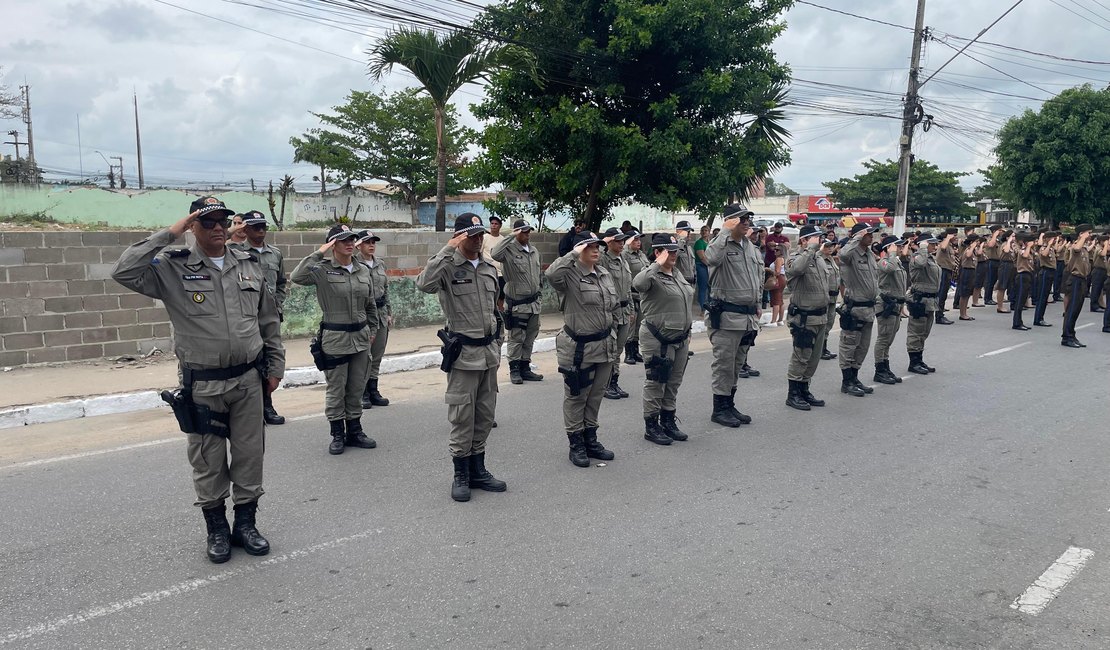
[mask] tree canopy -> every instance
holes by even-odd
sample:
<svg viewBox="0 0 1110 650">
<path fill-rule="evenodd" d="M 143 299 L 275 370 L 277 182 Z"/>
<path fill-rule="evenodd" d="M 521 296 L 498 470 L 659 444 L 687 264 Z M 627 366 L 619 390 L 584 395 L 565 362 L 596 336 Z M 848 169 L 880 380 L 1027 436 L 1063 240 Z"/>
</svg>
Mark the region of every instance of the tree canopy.
<svg viewBox="0 0 1110 650">
<path fill-rule="evenodd" d="M 778 18 L 792 0 L 509 0 L 488 10 L 477 26 L 507 42 L 527 44 L 536 56 L 543 89 L 528 75 L 508 70 L 492 76 L 485 101 L 474 112 L 488 123 L 479 140 L 486 150 L 476 163 L 480 179 L 532 195 L 539 212 L 566 208 L 596 228 L 616 203 L 633 200 L 664 209 L 688 208 L 707 214 L 720 209 L 731 194 L 745 195 L 753 182 L 789 161 L 782 109 L 788 73 L 769 46 L 784 27 Z"/>
<path fill-rule="evenodd" d="M 797 195 L 798 193 L 784 184 L 776 182 L 773 178 L 767 177 L 764 182 L 764 191 L 766 196 L 784 196 Z"/>
<path fill-rule="evenodd" d="M 949 216 L 969 216 L 974 214 L 974 207 L 967 205 L 969 197 L 958 183 L 959 178 L 970 175 L 966 172 L 941 171 L 936 165 L 918 158 L 911 168 L 908 201 L 908 215 L 920 217 Z M 898 162 L 893 160 L 881 162 L 872 159 L 863 163 L 866 171 L 853 177 L 824 182 L 832 197 L 839 205 L 847 207 L 882 207 L 894 214 L 898 172 Z"/>
<path fill-rule="evenodd" d="M 1026 110 L 1022 115 L 1009 119 L 998 134 L 998 144 L 995 150 L 999 161 L 997 180 L 1020 204 L 1057 224 L 1062 221 L 1110 223 L 1110 89 L 1095 90 L 1086 85 L 1066 90 L 1044 103 L 1039 112 Z"/>
</svg>

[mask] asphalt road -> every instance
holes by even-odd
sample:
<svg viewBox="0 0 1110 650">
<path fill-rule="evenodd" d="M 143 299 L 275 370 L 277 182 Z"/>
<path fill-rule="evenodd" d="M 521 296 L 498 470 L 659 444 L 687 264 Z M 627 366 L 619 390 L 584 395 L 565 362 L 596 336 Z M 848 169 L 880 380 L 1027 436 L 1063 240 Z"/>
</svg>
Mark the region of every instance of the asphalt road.
<svg viewBox="0 0 1110 650">
<path fill-rule="evenodd" d="M 776 329 L 761 338 L 749 359 L 764 375 L 741 381 L 739 407 L 756 421 L 735 431 L 710 423 L 709 356 L 701 336 L 681 393 L 679 415 L 691 441 L 661 448 L 643 441 L 639 398 L 643 368 L 623 366 L 622 382 L 634 398 L 603 404 L 601 438 L 618 456 L 610 463 L 581 470 L 568 463 L 560 415 L 561 385 L 550 354 L 537 358 L 548 379 L 540 385 L 502 386 L 487 465 L 510 486 L 505 494 L 480 493 L 466 505 L 451 502 L 441 373 L 412 373 L 408 381 L 427 384 L 363 418 L 380 447 L 328 457 L 324 418 L 314 415 L 268 431 L 267 478 L 258 524 L 275 549 L 267 559 L 236 553 L 227 565 L 211 565 L 204 557 L 202 519 L 195 509 L 181 441 L 33 464 L 1 459 L 0 645 L 21 648 L 460 648 L 485 647 L 534 648 L 1110 648 L 1110 499 L 1107 446 L 1110 337 L 1093 324 L 1079 331 L 1087 350 L 1061 348 L 1058 329 L 1013 332 L 1006 317 L 976 309 L 977 322 L 936 328 L 925 358 L 939 371 L 859 399 L 840 394 L 836 362 L 822 363 L 812 389 L 830 405 L 805 414 L 784 407 L 788 345 Z M 1022 613 L 1010 605 L 1070 547 L 1089 550 L 1090 560 L 1039 614 Z M 162 414 L 146 437 L 174 436 L 172 418 Z M 894 370 L 908 376 L 902 336 L 895 345 Z M 103 432 L 117 421 L 99 417 L 73 425 Z"/>
</svg>

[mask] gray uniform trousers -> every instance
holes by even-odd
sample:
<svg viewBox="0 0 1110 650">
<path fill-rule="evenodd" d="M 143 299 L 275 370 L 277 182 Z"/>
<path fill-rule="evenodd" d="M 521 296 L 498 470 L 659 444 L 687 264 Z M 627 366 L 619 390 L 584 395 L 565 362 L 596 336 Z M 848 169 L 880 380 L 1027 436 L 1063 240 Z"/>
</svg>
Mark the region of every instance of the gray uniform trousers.
<svg viewBox="0 0 1110 650">
<path fill-rule="evenodd" d="M 640 306 L 640 301 L 637 299 L 633 299 L 633 308 L 629 316 L 629 332 L 628 339 L 629 341 L 638 343 L 640 338 L 640 327 L 642 316 Z"/>
<path fill-rule="evenodd" d="M 836 310 L 837 302 L 833 301 L 828 304 L 827 318 L 826 316 L 827 321 L 823 332 L 822 345 L 822 352 L 828 349 L 828 339 L 834 327 L 836 315 Z"/>
<path fill-rule="evenodd" d="M 850 368 L 860 369 L 869 351 L 874 326 L 874 322 L 865 322 L 861 331 L 851 331 L 841 330 L 839 348 L 839 365 L 841 369 Z"/>
<path fill-rule="evenodd" d="M 623 351 L 625 345 L 629 339 L 631 330 L 631 323 L 620 324 L 615 326 L 617 351 Z"/>
<path fill-rule="evenodd" d="M 829 327 L 828 323 L 814 324 L 807 322 L 805 327 L 814 334 L 814 346 L 810 348 L 793 347 L 792 353 L 787 372 L 787 380 L 809 382 L 815 373 L 823 352 L 822 342 L 826 340 Z M 796 322 L 800 322 L 800 315 L 790 319 Z"/>
<path fill-rule="evenodd" d="M 452 457 L 466 457 L 471 455 L 484 453 L 486 442 L 493 425 L 498 391 L 497 382 L 498 366 L 484 370 L 468 370 L 452 369 L 448 375 L 445 401 L 448 405 L 448 418 L 451 428 L 449 439 L 449 450 Z"/>
<path fill-rule="evenodd" d="M 909 318 L 907 325 L 907 334 L 906 341 L 907 351 L 911 353 L 923 352 L 926 340 L 930 334 L 933 327 L 935 312 L 926 312 L 926 316 L 922 318 Z"/>
<path fill-rule="evenodd" d="M 540 314 L 531 314 L 528 318 L 526 327 L 515 327 L 508 330 L 507 354 L 509 361 L 530 361 L 534 344 L 540 329 Z M 518 315 L 513 316 L 519 322 L 522 317 Z"/>
<path fill-rule="evenodd" d="M 368 349 L 352 354 L 348 363 L 342 364 L 333 369 L 324 371 L 326 382 L 325 405 L 325 416 L 330 421 L 361 418 L 362 413 L 361 398 L 366 386 L 370 355 Z"/>
<path fill-rule="evenodd" d="M 380 366 L 387 346 L 389 335 L 389 329 L 384 324 L 376 330 L 375 337 L 370 349 L 370 357 L 367 379 L 377 379 L 379 376 Z"/>
<path fill-rule="evenodd" d="M 710 327 L 708 330 L 714 358 L 711 368 L 712 376 L 712 388 L 714 394 L 727 396 L 732 394 L 732 390 L 737 386 L 738 376 L 746 359 L 748 346 L 741 344 L 742 339 L 750 334 L 750 330 L 721 330 Z"/>
<path fill-rule="evenodd" d="M 197 497 L 196 506 L 207 508 L 221 505 L 230 494 L 230 485 L 234 487 L 234 504 L 255 502 L 263 493 L 263 458 L 265 443 L 262 400 L 263 390 L 258 373 L 249 370 L 239 381 L 239 387 L 217 396 L 194 396 L 194 401 L 215 411 L 230 414 L 229 429 L 230 433 L 227 439 L 217 435 L 187 434 L 187 456 L 193 470 L 192 474 Z M 230 446 L 230 462 L 227 454 Z"/>
<path fill-rule="evenodd" d="M 877 330 L 875 345 L 874 359 L 876 363 L 887 361 L 889 357 L 889 350 L 900 327 L 900 317 L 896 312 L 894 315 L 887 317 L 876 316 Z M 897 309 L 901 309 L 900 304 Z"/>
<path fill-rule="evenodd" d="M 609 382 L 615 362 L 593 364 L 583 364 L 581 370 L 588 372 L 592 367 L 593 371 L 593 381 L 589 386 L 580 390 L 579 395 L 572 396 L 569 387 L 564 383 L 563 413 L 565 429 L 568 434 L 580 432 L 587 428 L 599 428 L 599 412 L 605 390 Z"/>
<path fill-rule="evenodd" d="M 643 394 L 643 411 L 645 416 L 652 416 L 657 415 L 662 411 L 676 411 L 677 393 L 682 383 L 688 360 L 688 353 L 690 341 L 689 337 L 679 346 L 667 345 L 667 358 L 671 360 L 673 364 L 668 382 L 664 384 L 645 379 Z M 641 352 L 646 361 L 660 353 L 661 344 L 645 326 L 641 332 Z"/>
</svg>

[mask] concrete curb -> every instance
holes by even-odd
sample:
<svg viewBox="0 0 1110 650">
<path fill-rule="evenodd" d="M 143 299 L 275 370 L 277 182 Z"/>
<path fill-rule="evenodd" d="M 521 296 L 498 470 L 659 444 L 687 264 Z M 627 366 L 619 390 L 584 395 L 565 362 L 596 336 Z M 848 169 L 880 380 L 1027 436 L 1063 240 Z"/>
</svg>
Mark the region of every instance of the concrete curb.
<svg viewBox="0 0 1110 650">
<path fill-rule="evenodd" d="M 104 415 L 119 414 L 168 407 L 160 398 L 159 391 L 147 391 L 115 394 L 4 409 L 0 409 L 0 430 L 17 427 Z M 383 358 L 380 371 L 383 375 L 437 367 L 442 359 L 438 351 L 416 353 Z M 287 369 L 281 387 L 290 388 L 324 383 L 324 374 L 313 366 Z M 533 352 L 538 354 L 555 350 L 556 337 L 545 337 L 535 341 Z M 704 333 L 706 329 L 703 321 L 695 320 L 692 327 L 692 333 Z M 502 345 L 502 357 L 507 355 L 507 345 Z"/>
</svg>

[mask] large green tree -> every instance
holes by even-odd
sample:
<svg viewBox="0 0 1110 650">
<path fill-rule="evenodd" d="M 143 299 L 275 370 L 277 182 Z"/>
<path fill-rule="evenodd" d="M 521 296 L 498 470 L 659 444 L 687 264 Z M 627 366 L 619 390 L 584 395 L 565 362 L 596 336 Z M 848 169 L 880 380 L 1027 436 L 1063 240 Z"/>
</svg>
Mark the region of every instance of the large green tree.
<svg viewBox="0 0 1110 650">
<path fill-rule="evenodd" d="M 924 217 L 952 216 L 967 217 L 975 214 L 974 207 L 967 205 L 971 197 L 959 186 L 959 179 L 970 174 L 966 172 L 941 171 L 936 165 L 918 158 L 913 164 L 910 176 L 908 203 L 908 216 Z M 891 215 L 894 211 L 898 173 L 898 161 L 888 160 L 882 162 L 870 160 L 863 163 L 866 171 L 853 177 L 824 182 L 832 197 L 839 205 L 847 207 L 885 207 Z"/>
<path fill-rule="evenodd" d="M 443 112 L 442 132 L 446 135 L 443 170 L 437 166 L 437 132 L 435 118 L 437 107 L 429 97 L 422 95 L 419 89 L 411 88 L 381 96 L 369 92 L 351 91 L 345 104 L 335 106 L 331 114 L 315 114 L 325 127 L 312 130 L 309 135 L 338 146 L 342 154 L 329 158 L 329 167 L 347 179 L 384 180 L 402 194 L 411 211 L 413 223 L 418 223 L 418 210 L 422 200 L 436 195 L 438 186 L 453 192 L 461 190 L 460 171 L 465 162 L 463 151 L 474 138 L 473 132 L 459 125 L 459 113 L 450 105 Z"/>
<path fill-rule="evenodd" d="M 1095 90 L 1086 85 L 1066 90 L 1044 103 L 1039 112 L 1027 110 L 1021 115 L 1010 119 L 999 132 L 995 151 L 999 161 L 997 180 L 1026 208 L 1034 210 L 1038 216 L 1058 224 L 1062 221 L 1110 223 L 1110 89 Z"/>
<path fill-rule="evenodd" d="M 437 137 L 437 156 L 438 180 L 436 198 L 436 231 L 444 231 L 446 224 L 446 171 L 448 164 L 449 133 L 444 127 L 450 99 L 463 85 L 487 78 L 491 74 L 501 71 L 517 71 L 535 80 L 535 59 L 527 49 L 511 44 L 497 44 L 483 40 L 467 32 L 440 34 L 434 31 L 409 28 L 402 28 L 387 35 L 369 51 L 369 74 L 377 81 L 395 65 L 404 67 L 415 76 L 434 103 L 434 121 Z"/>
<path fill-rule="evenodd" d="M 337 171 L 341 168 L 350 168 L 352 162 L 350 153 L 331 133 L 311 131 L 299 137 L 295 136 L 290 139 L 290 143 L 294 148 L 293 162 L 303 162 L 315 165 L 320 168 L 320 174 L 312 179 L 320 182 L 321 193 L 326 192 L 326 182 L 337 180 L 328 174 L 328 170 Z M 350 181 L 349 176 L 343 180 Z"/>
<path fill-rule="evenodd" d="M 730 195 L 746 195 L 754 181 L 788 161 L 782 110 L 789 70 L 777 61 L 770 45 L 784 27 L 778 18 L 792 0 L 508 0 L 487 10 L 477 25 L 509 42 L 525 43 L 536 55 L 545 86 L 541 89 L 526 75 L 510 71 L 495 75 L 487 89 L 487 100 L 474 110 L 487 124 L 479 139 L 486 151 L 476 163 L 486 183 L 503 183 L 510 189 L 531 194 L 539 211 L 567 208 L 596 228 L 616 203 L 633 200 L 664 209 L 684 207 L 708 214 L 720 208 Z"/>
</svg>

